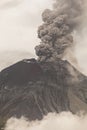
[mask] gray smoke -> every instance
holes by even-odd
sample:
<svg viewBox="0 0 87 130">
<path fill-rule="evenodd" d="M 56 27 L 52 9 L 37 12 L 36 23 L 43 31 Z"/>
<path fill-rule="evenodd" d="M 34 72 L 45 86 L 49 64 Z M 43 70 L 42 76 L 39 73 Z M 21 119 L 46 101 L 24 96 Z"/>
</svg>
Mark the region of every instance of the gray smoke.
<svg viewBox="0 0 87 130">
<path fill-rule="evenodd" d="M 67 49 L 72 47 L 74 46 L 73 35 L 74 31 L 76 31 L 81 24 L 84 8 L 84 1 L 80 0 L 56 0 L 56 1 L 53 6 L 53 10 L 47 9 L 42 13 L 42 19 L 44 23 L 38 29 L 38 36 L 41 40 L 41 44 L 35 48 L 37 56 L 40 57 L 37 59 L 41 62 L 42 61 L 54 61 L 60 58 L 62 59 L 64 56 Z"/>
</svg>

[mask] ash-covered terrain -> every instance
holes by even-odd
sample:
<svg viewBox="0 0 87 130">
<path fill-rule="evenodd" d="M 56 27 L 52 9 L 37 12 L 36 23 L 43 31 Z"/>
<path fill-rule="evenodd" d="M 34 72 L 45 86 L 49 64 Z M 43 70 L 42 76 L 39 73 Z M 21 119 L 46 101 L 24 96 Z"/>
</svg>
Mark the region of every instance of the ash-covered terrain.
<svg viewBox="0 0 87 130">
<path fill-rule="evenodd" d="M 82 74 L 75 68 L 66 60 L 63 60 L 64 57 L 66 57 L 66 53 L 69 55 L 67 50 L 73 48 L 74 44 L 73 33 L 78 30 L 82 22 L 83 15 L 84 9 L 84 2 L 81 1 L 83 0 L 74 1 L 76 0 L 56 0 L 53 10 L 46 9 L 42 14 L 43 24 L 39 27 L 38 32 L 38 36 L 41 40 L 41 41 L 40 45 L 36 46 L 35 48 L 38 58 L 37 60 L 33 59 L 25 59 L 5 69 L 0 72 L 0 118 L 1 122 L 6 121 L 11 117 L 15 117 L 19 118 L 23 116 L 28 118 L 30 121 L 38 119 L 41 120 L 44 116 L 51 112 L 54 113 L 54 112 L 59 113 L 63 111 L 71 111 L 72 113 L 76 113 L 82 111 L 87 112 L 87 77 Z"/>
<path fill-rule="evenodd" d="M 1 71 L 0 76 L 0 118 L 3 119 L 5 118 L 8 119 L 11 117 L 15 117 L 19 118 L 22 116 L 26 117 L 30 120 L 42 119 L 44 115 L 46 115 L 50 112 L 56 112 L 58 113 L 64 111 L 70 111 L 74 113 L 78 112 L 83 110 L 83 111 L 87 112 L 87 77 L 83 75 L 79 72 L 70 64 L 66 61 L 60 60 L 60 59 L 56 62 L 39 62 L 34 59 L 28 59 L 19 62 Z"/>
</svg>

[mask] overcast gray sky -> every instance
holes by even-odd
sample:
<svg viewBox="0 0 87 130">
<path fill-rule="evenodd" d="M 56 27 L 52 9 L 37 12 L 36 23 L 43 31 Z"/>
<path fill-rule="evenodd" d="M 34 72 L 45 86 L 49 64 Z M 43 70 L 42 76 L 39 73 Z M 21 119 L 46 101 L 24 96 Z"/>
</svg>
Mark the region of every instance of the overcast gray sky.
<svg viewBox="0 0 87 130">
<path fill-rule="evenodd" d="M 47 8 L 51 8 L 53 0 L 0 0 L 0 51 L 10 50 L 26 51 L 27 51 L 34 54 L 34 47 L 40 42 L 38 38 L 37 37 L 37 30 L 38 26 L 42 24 L 41 15 L 44 9 Z M 85 28 L 85 31 L 81 32 L 81 29 L 79 33 L 79 34 L 76 35 L 76 43 L 77 41 L 75 52 L 72 53 L 75 55 L 76 55 L 79 65 L 82 71 L 86 74 L 87 74 L 87 25 L 85 24 L 83 28 Z M 86 23 L 87 23 L 87 17 L 85 17 L 85 23 Z M 4 59 L 5 61 L 5 58 Z"/>
<path fill-rule="evenodd" d="M 37 28 L 41 23 L 41 14 L 43 10 L 47 7 L 49 8 L 52 4 L 50 3 L 53 1 L 49 0 L 0 0 L 0 50 L 6 50 L 10 49 L 11 50 L 15 49 L 20 50 L 28 50 L 29 52 L 33 52 L 34 50 L 35 45 L 38 44 L 37 32 Z"/>
</svg>

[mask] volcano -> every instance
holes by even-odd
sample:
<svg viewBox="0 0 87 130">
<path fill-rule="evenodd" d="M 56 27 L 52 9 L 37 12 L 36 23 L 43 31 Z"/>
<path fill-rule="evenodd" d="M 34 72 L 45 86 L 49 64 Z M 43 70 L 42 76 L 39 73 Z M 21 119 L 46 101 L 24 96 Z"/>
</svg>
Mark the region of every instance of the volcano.
<svg viewBox="0 0 87 130">
<path fill-rule="evenodd" d="M 67 61 L 59 60 L 55 62 L 40 62 L 34 59 L 25 59 L 5 69 L 0 72 L 0 119 L 6 119 L 6 120 L 12 117 L 16 117 L 19 118 L 22 116 L 27 117 L 30 121 L 38 119 L 41 120 L 44 116 L 51 112 L 54 113 L 54 112 L 59 113 L 63 111 L 70 111 L 73 113 L 77 113 L 75 112 L 82 111 L 87 112 L 87 77 L 82 74 L 77 70 Z"/>
</svg>

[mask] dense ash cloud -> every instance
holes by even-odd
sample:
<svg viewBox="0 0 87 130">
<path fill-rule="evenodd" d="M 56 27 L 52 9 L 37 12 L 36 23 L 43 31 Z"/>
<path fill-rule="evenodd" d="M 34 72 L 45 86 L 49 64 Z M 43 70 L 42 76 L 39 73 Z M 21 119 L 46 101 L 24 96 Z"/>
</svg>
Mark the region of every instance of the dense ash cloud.
<svg viewBox="0 0 87 130">
<path fill-rule="evenodd" d="M 73 37 L 73 33 L 80 25 L 82 20 L 83 10 L 84 1 L 80 0 L 76 1 L 77 0 L 56 0 L 56 1 L 53 6 L 53 10 L 47 9 L 42 13 L 42 19 L 44 23 L 38 28 L 38 36 L 41 40 L 41 44 L 35 48 L 37 56 L 39 57 L 38 61 L 54 61 L 60 58 L 63 58 L 64 55 L 66 50 L 74 45 Z"/>
</svg>

